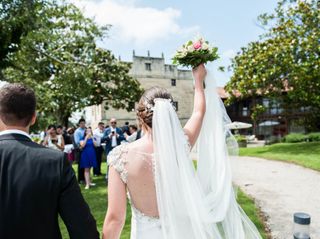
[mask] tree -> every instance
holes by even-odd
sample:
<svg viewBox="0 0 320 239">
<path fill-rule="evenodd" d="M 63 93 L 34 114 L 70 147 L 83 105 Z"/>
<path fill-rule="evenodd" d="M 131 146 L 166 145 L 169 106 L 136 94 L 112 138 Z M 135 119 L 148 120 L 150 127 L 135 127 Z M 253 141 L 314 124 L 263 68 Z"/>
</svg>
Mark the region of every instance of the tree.
<svg viewBox="0 0 320 239">
<path fill-rule="evenodd" d="M 72 112 L 82 109 L 87 106 L 99 104 L 105 101 L 107 106 L 130 109 L 131 103 L 137 101 L 141 94 L 142 90 L 138 81 L 129 76 L 130 65 L 117 60 L 109 50 L 97 48 L 96 41 L 105 36 L 108 27 L 99 28 L 92 19 L 85 18 L 79 9 L 71 4 L 46 3 L 38 12 L 39 16 L 36 20 L 37 29 L 31 30 L 20 39 L 19 49 L 9 54 L 7 58 L 10 65 L 3 70 L 6 82 L 22 82 L 30 86 L 35 90 L 38 100 L 38 110 L 44 114 L 54 116 L 58 122 L 67 125 Z"/>
<path fill-rule="evenodd" d="M 318 1 L 314 0 L 307 1 L 289 0 L 280 0 L 274 14 L 262 14 L 259 18 L 263 27 L 267 28 L 266 33 L 260 37 L 259 41 L 252 42 L 242 49 L 233 60 L 232 64 L 229 69 L 233 71 L 231 79 L 227 86 L 227 90 L 232 94 L 232 90 L 236 89 L 241 93 L 242 97 L 246 97 L 263 95 L 269 97 L 285 97 L 284 102 L 289 102 L 297 107 L 311 107 L 313 113 L 320 115 L 320 43 L 320 13 Z M 234 95 L 231 100 L 232 101 L 236 99 Z"/>
<path fill-rule="evenodd" d="M 20 43 L 21 37 L 25 35 L 30 31 L 37 28 L 36 27 L 37 10 L 41 8 L 46 4 L 46 0 L 2 0 L 0 4 L 0 63 L 0 69 L 2 69 L 7 66 L 8 66 L 7 55 L 17 50 Z"/>
</svg>

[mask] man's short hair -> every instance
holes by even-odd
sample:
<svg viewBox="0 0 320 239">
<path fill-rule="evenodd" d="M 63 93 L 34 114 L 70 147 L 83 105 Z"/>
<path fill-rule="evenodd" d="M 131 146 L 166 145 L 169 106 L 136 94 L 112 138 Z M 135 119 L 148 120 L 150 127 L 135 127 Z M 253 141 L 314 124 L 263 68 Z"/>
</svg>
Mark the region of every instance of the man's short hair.
<svg viewBox="0 0 320 239">
<path fill-rule="evenodd" d="M 99 121 L 98 126 L 103 125 L 104 125 L 104 122 L 100 122 Z"/>
<path fill-rule="evenodd" d="M 63 126 L 61 125 L 59 125 L 55 128 L 59 129 L 63 129 Z"/>
<path fill-rule="evenodd" d="M 79 125 L 82 121 L 83 122 L 85 123 L 86 122 L 85 119 L 81 118 L 78 122 Z"/>
<path fill-rule="evenodd" d="M 0 88 L 0 117 L 2 121 L 5 125 L 12 126 L 16 126 L 27 127 L 30 123 L 36 111 L 36 97 L 34 91 L 27 87 L 21 84 L 7 84 Z"/>
<path fill-rule="evenodd" d="M 130 125 L 129 127 L 137 131 L 137 126 L 135 125 Z"/>
<path fill-rule="evenodd" d="M 57 128 L 56 126 L 52 124 L 50 125 L 49 125 L 47 129 L 49 130 L 52 129 L 57 130 L 58 126 Z"/>
</svg>

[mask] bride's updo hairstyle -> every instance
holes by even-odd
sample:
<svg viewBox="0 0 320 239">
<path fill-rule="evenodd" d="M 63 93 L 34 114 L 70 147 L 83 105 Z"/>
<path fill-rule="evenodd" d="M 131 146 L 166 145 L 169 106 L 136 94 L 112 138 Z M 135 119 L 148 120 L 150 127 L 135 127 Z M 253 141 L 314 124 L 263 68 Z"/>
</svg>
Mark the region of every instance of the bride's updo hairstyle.
<svg viewBox="0 0 320 239">
<path fill-rule="evenodd" d="M 140 100 L 137 107 L 137 116 L 140 124 L 146 128 L 148 128 L 145 126 L 152 128 L 152 126 L 153 108 L 155 104 L 154 99 L 159 98 L 168 99 L 173 100 L 172 96 L 166 89 L 159 87 L 152 87 L 144 92 L 144 93 L 140 99 Z"/>
</svg>

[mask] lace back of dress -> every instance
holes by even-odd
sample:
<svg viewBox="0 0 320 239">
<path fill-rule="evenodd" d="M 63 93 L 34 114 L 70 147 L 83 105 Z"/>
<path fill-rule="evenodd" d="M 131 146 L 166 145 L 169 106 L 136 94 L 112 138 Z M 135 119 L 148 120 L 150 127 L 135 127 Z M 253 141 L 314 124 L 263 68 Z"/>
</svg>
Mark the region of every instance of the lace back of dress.
<svg viewBox="0 0 320 239">
<path fill-rule="evenodd" d="M 153 154 L 143 152 L 143 150 L 138 148 L 131 148 L 130 145 L 120 145 L 112 151 L 108 157 L 108 161 L 109 165 L 114 167 L 119 174 L 122 181 L 126 184 L 129 198 L 133 208 L 136 212 L 146 216 L 158 218 L 158 213 L 157 202 L 155 185 L 154 176 L 154 163 Z"/>
</svg>

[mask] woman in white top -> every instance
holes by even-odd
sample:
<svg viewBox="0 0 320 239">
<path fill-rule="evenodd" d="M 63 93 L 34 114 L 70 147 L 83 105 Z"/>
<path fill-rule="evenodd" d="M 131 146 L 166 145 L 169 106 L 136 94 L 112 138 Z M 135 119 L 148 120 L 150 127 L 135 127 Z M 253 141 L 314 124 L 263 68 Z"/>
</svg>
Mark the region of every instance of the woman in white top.
<svg viewBox="0 0 320 239">
<path fill-rule="evenodd" d="M 49 148 L 58 150 L 63 151 L 65 145 L 64 140 L 62 135 L 58 135 L 57 132 L 56 126 L 54 125 L 50 125 L 48 126 L 47 135 L 44 141 L 43 145 Z"/>
<path fill-rule="evenodd" d="M 137 127 L 134 125 L 130 125 L 129 128 L 130 135 L 129 135 L 126 133 L 124 133 L 124 136 L 127 142 L 131 143 L 135 141 L 136 139 L 137 141 Z"/>
</svg>

